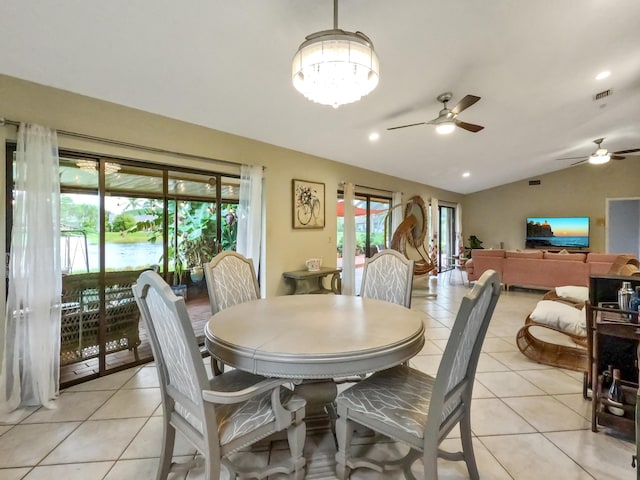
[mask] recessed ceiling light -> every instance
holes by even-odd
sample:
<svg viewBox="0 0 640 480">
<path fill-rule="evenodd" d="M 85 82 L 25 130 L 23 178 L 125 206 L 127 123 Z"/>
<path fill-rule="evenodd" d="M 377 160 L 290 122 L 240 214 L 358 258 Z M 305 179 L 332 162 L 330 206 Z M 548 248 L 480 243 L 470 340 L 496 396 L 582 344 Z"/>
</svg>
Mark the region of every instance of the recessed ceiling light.
<svg viewBox="0 0 640 480">
<path fill-rule="evenodd" d="M 379 133 L 374 132 L 369 135 L 369 140 L 372 141 L 377 141 L 380 137 Z"/>
<path fill-rule="evenodd" d="M 471 175 L 470 172 L 464 172 L 462 175 L 462 177 L 466 178 L 470 176 Z"/>
<path fill-rule="evenodd" d="M 610 71 L 606 70 L 607 71 L 603 71 L 596 75 L 595 79 L 597 80 L 601 80 L 605 79 L 609 77 L 611 73 Z"/>
</svg>

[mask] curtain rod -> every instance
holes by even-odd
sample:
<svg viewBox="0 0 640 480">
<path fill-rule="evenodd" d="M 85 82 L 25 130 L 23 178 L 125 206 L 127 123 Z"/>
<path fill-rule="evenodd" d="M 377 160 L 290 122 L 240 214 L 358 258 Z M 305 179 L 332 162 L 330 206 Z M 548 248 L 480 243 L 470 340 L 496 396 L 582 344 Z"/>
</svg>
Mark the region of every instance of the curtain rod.
<svg viewBox="0 0 640 480">
<path fill-rule="evenodd" d="M 61 130 L 57 130 L 57 134 L 80 139 L 87 140 L 123 147 L 131 148 L 155 153 L 164 154 L 199 160 L 212 161 L 221 164 L 239 167 L 240 163 L 187 153 L 180 152 L 153 147 L 135 144 L 116 140 L 103 138 L 80 133 Z M 0 126 L 11 125 L 18 127 L 21 122 L 0 117 Z M 266 168 L 263 166 L 263 170 Z"/>
<path fill-rule="evenodd" d="M 386 193 L 392 194 L 394 192 L 392 191 L 378 188 L 366 186 L 358 184 L 354 184 L 354 187 L 365 188 L 363 189 L 373 190 Z M 351 182 L 342 181 L 341 180 L 340 185 L 344 186 L 346 183 L 350 183 Z"/>
</svg>

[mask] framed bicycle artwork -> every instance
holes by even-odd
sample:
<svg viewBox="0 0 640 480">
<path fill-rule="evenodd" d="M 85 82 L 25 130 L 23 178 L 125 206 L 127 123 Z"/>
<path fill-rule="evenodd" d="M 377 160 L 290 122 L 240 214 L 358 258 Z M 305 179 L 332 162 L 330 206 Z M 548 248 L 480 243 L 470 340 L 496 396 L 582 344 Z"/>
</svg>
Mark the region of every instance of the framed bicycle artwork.
<svg viewBox="0 0 640 480">
<path fill-rule="evenodd" d="M 321 183 L 297 179 L 292 179 L 293 205 L 293 229 L 316 229 L 325 227 L 325 184 Z"/>
</svg>

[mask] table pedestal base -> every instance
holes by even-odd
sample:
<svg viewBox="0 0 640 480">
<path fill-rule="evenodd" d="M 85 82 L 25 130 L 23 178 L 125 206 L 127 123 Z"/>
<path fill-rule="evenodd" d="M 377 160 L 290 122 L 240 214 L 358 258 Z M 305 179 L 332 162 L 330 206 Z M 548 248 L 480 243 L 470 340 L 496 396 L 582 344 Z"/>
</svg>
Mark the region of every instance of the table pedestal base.
<svg viewBox="0 0 640 480">
<path fill-rule="evenodd" d="M 333 432 L 333 422 L 335 421 L 333 404 L 337 395 L 337 387 L 334 381 L 330 380 L 306 380 L 295 386 L 294 391 L 307 401 L 305 420 L 308 431 L 321 430 L 325 430 L 330 427 Z"/>
</svg>

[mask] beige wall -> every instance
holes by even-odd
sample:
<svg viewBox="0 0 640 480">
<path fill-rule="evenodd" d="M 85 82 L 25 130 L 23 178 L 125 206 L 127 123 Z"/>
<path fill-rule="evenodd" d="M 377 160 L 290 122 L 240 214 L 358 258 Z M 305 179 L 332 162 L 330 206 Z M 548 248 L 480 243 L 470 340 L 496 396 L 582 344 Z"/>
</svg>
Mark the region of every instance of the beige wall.
<svg viewBox="0 0 640 480">
<path fill-rule="evenodd" d="M 269 296 L 287 293 L 288 289 L 281 276 L 283 271 L 303 268 L 305 258 L 322 256 L 326 265 L 335 265 L 336 251 L 336 197 L 340 182 L 347 181 L 373 188 L 403 192 L 406 198 L 415 195 L 455 203 L 461 200 L 461 195 L 412 182 L 289 150 L 110 103 L 0 75 L 0 116 L 12 120 L 38 123 L 59 130 L 73 132 L 140 145 L 214 158 L 227 161 L 265 166 L 266 232 L 266 291 Z M 293 230 L 291 224 L 291 180 L 295 178 L 324 182 L 326 187 L 326 227 L 321 230 Z M 60 147 L 98 153 L 120 155 L 130 158 L 209 169 L 215 171 L 230 171 L 230 167 L 205 161 L 181 158 L 60 136 L 59 141 Z M 15 138 L 15 127 L 0 128 L 0 139 Z M 4 160 L 4 148 L 0 157 Z"/>
<path fill-rule="evenodd" d="M 612 161 L 604 165 L 591 165 L 586 163 L 557 172 L 537 177 L 542 183 L 536 186 L 528 186 L 529 179 L 464 196 L 463 204 L 463 220 L 465 243 L 470 235 L 475 235 L 482 240 L 484 248 L 499 248 L 501 241 L 506 249 L 525 249 L 525 222 L 527 216 L 590 216 L 590 251 L 605 252 L 605 236 L 606 198 L 640 197 L 640 164 L 635 156 L 621 161 Z"/>
</svg>

